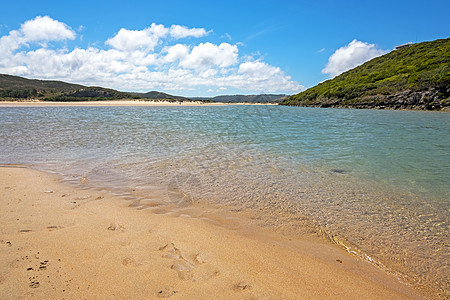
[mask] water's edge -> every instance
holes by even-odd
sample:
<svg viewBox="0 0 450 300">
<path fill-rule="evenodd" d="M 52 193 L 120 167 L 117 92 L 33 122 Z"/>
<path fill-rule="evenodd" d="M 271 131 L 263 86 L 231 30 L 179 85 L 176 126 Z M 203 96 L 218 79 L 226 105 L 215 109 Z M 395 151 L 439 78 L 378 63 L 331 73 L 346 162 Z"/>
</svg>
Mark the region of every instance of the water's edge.
<svg viewBox="0 0 450 300">
<path fill-rule="evenodd" d="M 402 280 L 444 298 L 448 295 L 449 285 L 448 278 L 450 257 L 448 233 L 450 183 L 450 166 L 448 162 L 450 147 L 450 114 L 424 112 L 297 108 L 273 106 L 228 106 L 224 107 L 100 107 L 0 108 L 0 164 L 18 163 L 62 176 L 63 180 L 82 188 L 105 189 L 133 202 L 135 208 L 162 212 L 170 210 L 188 213 L 190 207 L 209 207 L 249 215 L 251 224 L 289 235 L 302 234 L 318 235 L 345 248 L 349 252 L 390 272 Z"/>
</svg>

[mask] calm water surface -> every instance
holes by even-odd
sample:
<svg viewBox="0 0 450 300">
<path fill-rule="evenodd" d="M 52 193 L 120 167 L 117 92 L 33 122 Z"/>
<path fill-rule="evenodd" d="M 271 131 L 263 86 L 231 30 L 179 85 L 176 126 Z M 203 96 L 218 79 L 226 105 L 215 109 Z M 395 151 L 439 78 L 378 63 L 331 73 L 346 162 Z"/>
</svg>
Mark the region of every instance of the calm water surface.
<svg viewBox="0 0 450 300">
<path fill-rule="evenodd" d="M 302 108 L 271 106 L 227 106 L 223 107 L 54 107 L 0 108 L 0 163 L 31 164 L 38 168 L 58 172 L 70 181 L 80 181 L 91 187 L 109 189 L 134 200 L 137 207 L 171 204 L 182 208 L 197 202 L 223 206 L 233 210 L 252 209 L 261 216 L 254 221 L 259 225 L 290 233 L 304 231 L 318 233 L 393 272 L 407 281 L 436 290 L 444 297 L 449 295 L 449 264 L 450 138 L 450 113 Z"/>
</svg>

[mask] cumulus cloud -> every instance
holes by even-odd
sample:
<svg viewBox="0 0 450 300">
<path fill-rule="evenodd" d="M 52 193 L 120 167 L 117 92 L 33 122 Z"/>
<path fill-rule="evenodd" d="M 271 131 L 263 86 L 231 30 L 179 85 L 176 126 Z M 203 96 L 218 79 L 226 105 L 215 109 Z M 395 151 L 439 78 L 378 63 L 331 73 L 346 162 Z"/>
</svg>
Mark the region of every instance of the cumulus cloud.
<svg viewBox="0 0 450 300">
<path fill-rule="evenodd" d="M 153 23 L 150 27 L 143 30 L 130 30 L 123 28 L 113 37 L 107 40 L 106 44 L 120 50 L 129 51 L 137 50 L 137 49 L 145 51 L 153 51 L 155 47 L 161 40 L 169 35 L 175 39 L 179 39 L 189 37 L 196 37 L 196 38 L 204 36 L 208 34 L 204 28 L 189 28 L 185 26 L 177 25 L 172 25 L 169 29 L 163 25 Z"/>
<path fill-rule="evenodd" d="M 239 57 L 238 44 L 204 42 L 196 44 L 175 43 L 180 39 L 205 37 L 211 32 L 201 28 L 190 28 L 180 25 L 165 26 L 158 24 L 152 24 L 143 30 L 121 29 L 105 42 L 105 47 L 92 46 L 87 48 L 78 48 L 68 49 L 64 41 L 76 39 L 76 33 L 67 25 L 49 17 L 36 17 L 35 19 L 27 21 L 17 30 L 10 31 L 7 35 L 0 37 L 0 73 L 4 73 L 34 78 L 60 80 L 88 85 L 96 85 L 128 91 L 146 91 L 150 90 L 179 91 L 195 90 L 199 91 L 220 90 L 232 88 L 247 92 L 278 92 L 293 93 L 305 89 L 300 84 L 294 81 L 279 68 L 247 56 Z"/>
<path fill-rule="evenodd" d="M 124 28 L 120 29 L 118 33 L 113 37 L 107 40 L 106 44 L 111 46 L 114 48 L 125 51 L 141 50 L 146 51 L 152 51 L 156 45 L 157 45 L 161 38 L 165 36 L 169 33 L 169 29 L 162 25 L 158 25 L 154 23 L 150 27 L 143 30 L 128 30 Z"/>
<path fill-rule="evenodd" d="M 22 25 L 20 30 L 23 34 L 25 40 L 29 42 L 34 41 L 56 41 L 68 39 L 72 40 L 75 39 L 75 33 L 70 27 L 63 23 L 53 19 L 47 16 L 39 16 L 34 19 L 27 21 Z"/>
<path fill-rule="evenodd" d="M 192 51 L 183 57 L 180 58 L 180 66 L 186 68 L 197 69 L 201 69 L 208 68 L 212 66 L 222 67 L 220 68 L 228 67 L 237 63 L 238 54 L 238 50 L 237 46 L 226 43 L 222 43 L 219 45 L 215 45 L 211 43 L 207 42 L 208 43 L 201 43 L 193 48 Z"/>
<path fill-rule="evenodd" d="M 22 46 L 35 42 L 40 42 L 40 46 L 46 46 L 46 43 L 52 41 L 73 40 L 76 36 L 75 32 L 67 25 L 56 20 L 54 20 L 47 16 L 39 16 L 34 19 L 29 20 L 22 24 L 19 30 L 13 30 L 8 35 L 0 37 L 0 56 L 4 57 L 9 53 L 16 50 Z"/>
<path fill-rule="evenodd" d="M 256 75 L 261 73 L 268 77 L 272 76 L 273 75 L 278 74 L 282 71 L 279 68 L 271 66 L 265 63 L 257 61 L 251 62 L 253 61 L 249 61 L 249 62 L 242 63 L 239 67 L 239 73 L 244 74 L 246 74 L 250 76 L 256 76 Z"/>
<path fill-rule="evenodd" d="M 208 34 L 204 28 L 189 28 L 185 26 L 177 25 L 172 25 L 170 28 L 170 35 L 175 38 L 177 39 L 189 37 L 193 37 L 197 38 L 205 36 Z"/>
<path fill-rule="evenodd" d="M 304 87 L 297 83 L 291 80 L 291 77 L 286 75 L 279 67 L 275 67 L 268 64 L 264 62 L 258 61 L 248 61 L 243 63 L 239 65 L 238 74 L 240 75 L 242 82 L 250 83 L 256 86 L 263 86 L 266 90 L 270 92 L 274 92 L 278 90 L 278 86 L 284 86 L 287 90 L 298 91 L 304 90 Z"/>
<path fill-rule="evenodd" d="M 329 74 L 332 78 L 344 72 L 362 64 L 367 61 L 387 53 L 389 51 L 379 49 L 373 44 L 358 41 L 355 39 L 347 45 L 336 50 L 329 58 L 327 66 L 322 70 L 322 73 Z"/>
<path fill-rule="evenodd" d="M 164 59 L 167 62 L 175 62 L 175 61 L 184 59 L 188 54 L 189 53 L 189 49 L 188 46 L 181 44 L 177 44 L 167 49 L 167 54 Z"/>
</svg>

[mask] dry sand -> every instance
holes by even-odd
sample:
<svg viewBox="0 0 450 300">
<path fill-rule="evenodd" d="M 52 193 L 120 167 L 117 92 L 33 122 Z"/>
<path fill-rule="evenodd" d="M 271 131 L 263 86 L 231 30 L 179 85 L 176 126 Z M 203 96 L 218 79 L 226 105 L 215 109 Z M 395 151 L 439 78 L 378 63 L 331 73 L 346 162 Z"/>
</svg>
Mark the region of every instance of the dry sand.
<svg viewBox="0 0 450 300">
<path fill-rule="evenodd" d="M 190 102 L 186 101 L 182 102 L 177 101 L 171 102 L 172 101 L 132 100 L 119 100 L 97 101 L 90 101 L 68 102 L 58 102 L 40 101 L 36 100 L 32 101 L 0 101 L 0 107 L 43 107 L 66 106 L 87 106 L 91 107 L 102 106 L 213 106 L 236 105 L 277 105 L 272 103 L 223 103 L 217 102 L 211 103 L 207 103 L 199 101 L 194 101 Z"/>
<path fill-rule="evenodd" d="M 287 237 L 255 231 L 244 232 L 215 225 L 202 219 L 170 214 L 157 214 L 129 207 L 131 202 L 105 192 L 78 189 L 73 186 L 61 183 L 56 176 L 25 168 L 15 167 L 0 167 L 0 299 L 151 299 L 155 298 L 196 299 L 402 299 L 420 298 L 411 289 L 369 263 L 361 261 L 339 248 L 324 241 Z"/>
</svg>

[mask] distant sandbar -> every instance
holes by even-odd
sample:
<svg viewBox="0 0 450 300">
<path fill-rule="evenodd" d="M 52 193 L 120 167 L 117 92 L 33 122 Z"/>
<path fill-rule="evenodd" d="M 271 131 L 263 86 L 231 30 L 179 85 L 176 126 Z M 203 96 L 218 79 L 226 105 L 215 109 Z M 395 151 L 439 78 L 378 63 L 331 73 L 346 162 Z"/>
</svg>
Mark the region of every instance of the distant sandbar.
<svg viewBox="0 0 450 300">
<path fill-rule="evenodd" d="M 0 101 L 0 107 L 37 107 L 68 106 L 84 106 L 88 107 L 95 106 L 93 107 L 108 106 L 215 106 L 238 105 L 276 105 L 272 103 L 229 103 L 213 102 L 191 101 L 176 101 L 160 100 L 162 101 L 154 100 L 129 100 L 118 100 L 96 101 L 63 102 L 55 102 L 34 100 L 26 101 Z"/>
</svg>

